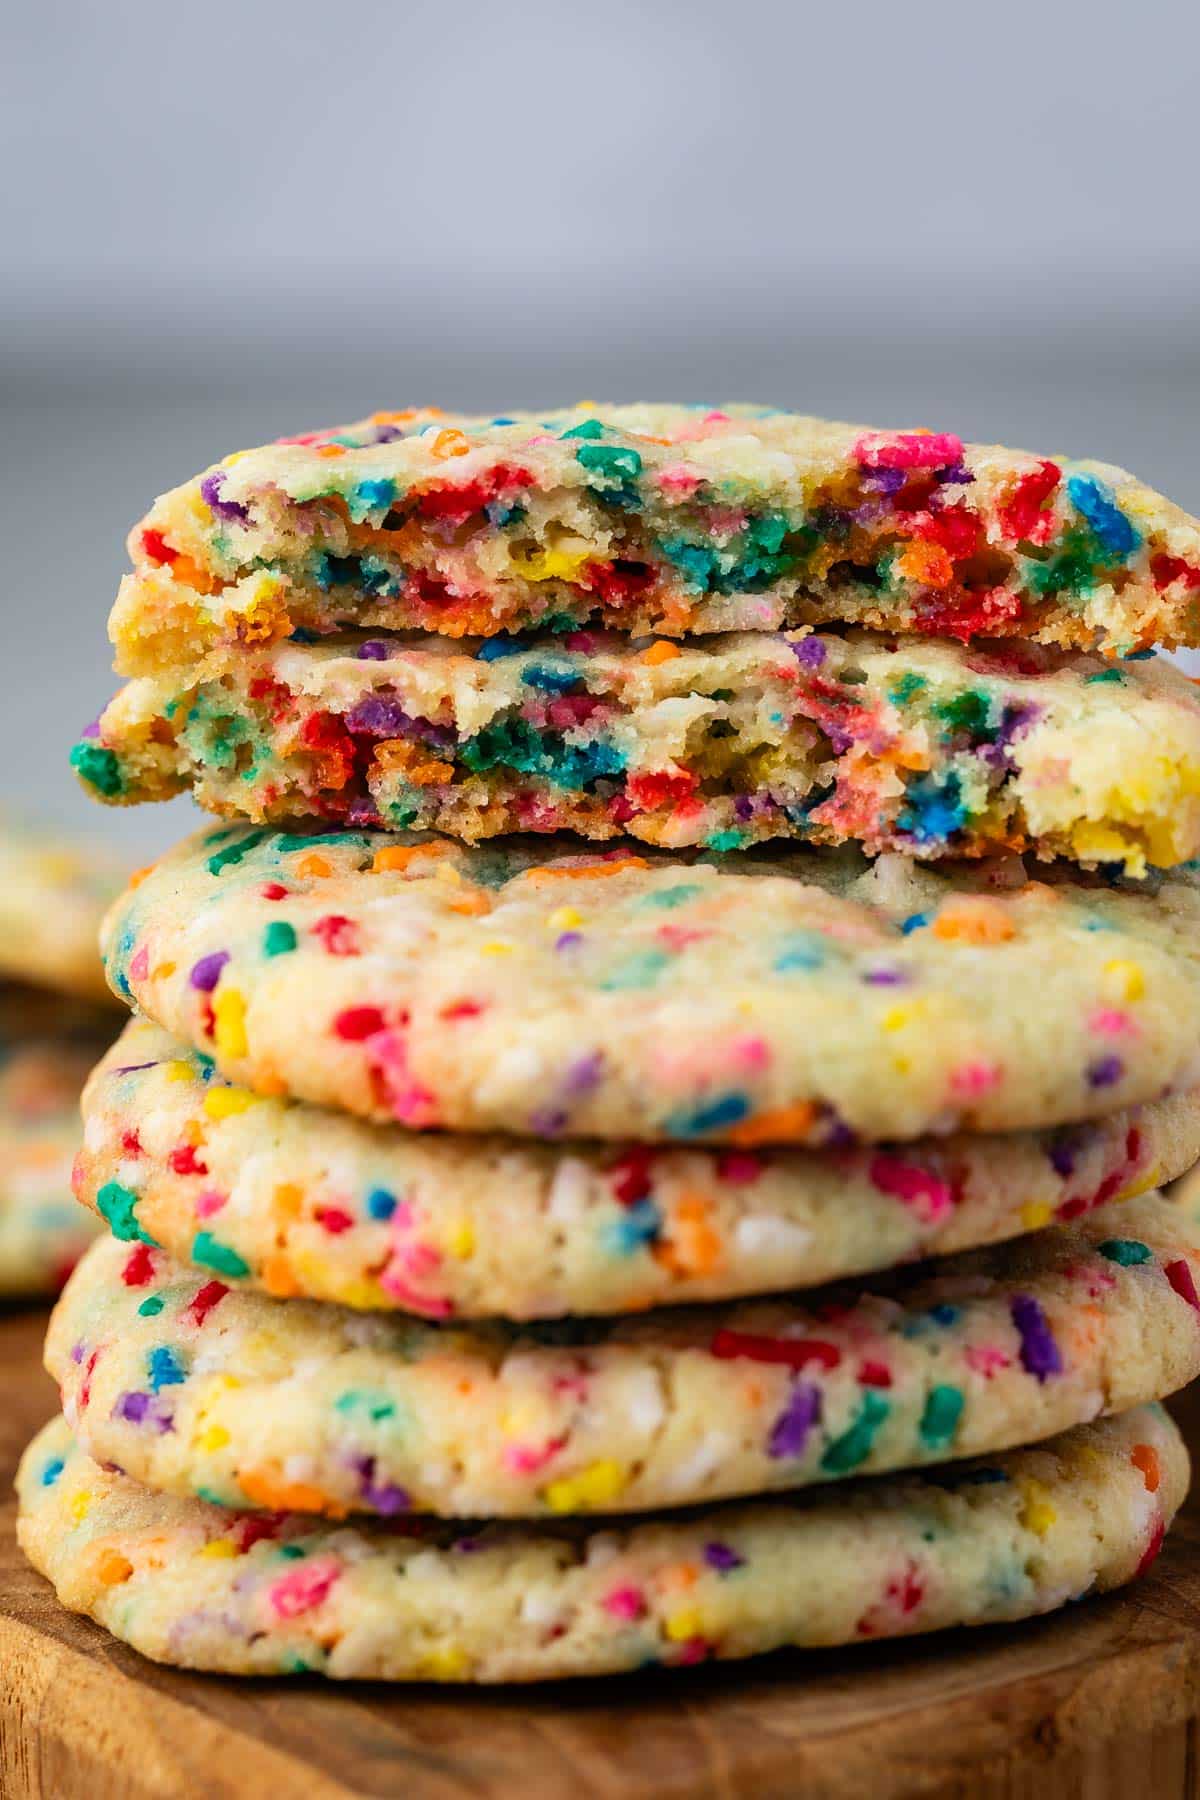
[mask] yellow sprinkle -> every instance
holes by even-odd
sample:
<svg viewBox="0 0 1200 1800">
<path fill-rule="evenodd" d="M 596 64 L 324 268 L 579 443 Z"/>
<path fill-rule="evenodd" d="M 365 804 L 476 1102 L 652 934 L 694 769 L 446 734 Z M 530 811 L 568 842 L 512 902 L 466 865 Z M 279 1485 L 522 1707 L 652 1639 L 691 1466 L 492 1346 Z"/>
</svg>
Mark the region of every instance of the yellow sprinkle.
<svg viewBox="0 0 1200 1800">
<path fill-rule="evenodd" d="M 168 979 L 175 971 L 177 964 L 172 960 L 168 960 L 154 966 L 151 971 L 151 980 L 155 982 Z"/>
<path fill-rule="evenodd" d="M 678 1642 L 687 1641 L 704 1635 L 701 1618 L 697 1610 L 693 1608 L 678 1611 L 669 1616 L 664 1622 L 665 1635 L 672 1641 Z"/>
<path fill-rule="evenodd" d="M 1057 1520 L 1057 1514 L 1047 1497 L 1047 1490 L 1040 1482 L 1030 1479 L 1021 1484 L 1024 1501 L 1020 1517 L 1022 1525 L 1040 1537 L 1044 1537 Z"/>
<path fill-rule="evenodd" d="M 512 953 L 513 949 L 512 944 L 496 941 L 492 941 L 481 946 L 481 953 L 490 956 L 504 956 Z"/>
<path fill-rule="evenodd" d="M 1141 966 L 1134 961 L 1123 959 L 1113 959 L 1104 964 L 1104 972 L 1111 982 L 1116 997 L 1126 1002 L 1134 1002 L 1142 998 L 1145 992 L 1145 978 Z"/>
<path fill-rule="evenodd" d="M 248 1043 L 245 1027 L 246 1001 L 241 992 L 232 988 L 217 992 L 213 1002 L 215 1046 L 219 1054 L 235 1058 L 247 1055 Z"/>
<path fill-rule="evenodd" d="M 188 1081 L 195 1078 L 195 1070 L 189 1062 L 181 1059 L 175 1059 L 163 1065 L 165 1075 L 168 1080 L 174 1082 Z"/>
<path fill-rule="evenodd" d="M 233 1541 L 228 1538 L 219 1538 L 211 1541 L 203 1547 L 200 1554 L 205 1557 L 214 1559 L 233 1558 L 237 1556 L 237 1549 Z"/>
<path fill-rule="evenodd" d="M 1053 1209 L 1047 1204 L 1043 1202 L 1026 1204 L 1021 1210 L 1020 1217 L 1023 1228 L 1027 1231 L 1037 1230 L 1048 1224 L 1053 1215 Z"/>
<path fill-rule="evenodd" d="M 472 1224 L 467 1220 L 461 1220 L 451 1228 L 445 1241 L 445 1247 L 449 1254 L 459 1259 L 469 1258 L 475 1247 L 475 1235 Z"/>
<path fill-rule="evenodd" d="M 545 1502 L 553 1512 L 560 1513 L 599 1509 L 616 1499 L 626 1484 L 626 1474 L 621 1465 L 611 1460 L 602 1460 L 591 1465 L 573 1477 L 567 1477 L 549 1484 L 544 1491 Z"/>
<path fill-rule="evenodd" d="M 227 1429 L 220 1425 L 212 1425 L 197 1436 L 196 1443 L 197 1448 L 204 1453 L 212 1453 L 222 1449 L 230 1442 L 230 1435 Z"/>
<path fill-rule="evenodd" d="M 577 927 L 583 923 L 583 916 L 575 908 L 568 906 L 563 906 L 558 908 L 549 915 L 546 922 L 550 929 L 558 931 L 568 930 Z"/>
<path fill-rule="evenodd" d="M 1108 1204 L 1114 1204 L 1131 1199 L 1158 1187 L 1161 1183 L 1163 1171 L 1161 1163 L 1155 1162 L 1150 1168 L 1132 1180 L 1130 1184 L 1119 1192 Z"/>
<path fill-rule="evenodd" d="M 446 1644 L 428 1652 L 419 1665 L 419 1672 L 424 1678 L 439 1681 L 453 1681 L 465 1678 L 472 1666 L 470 1658 L 466 1651 L 456 1646 Z"/>
<path fill-rule="evenodd" d="M 888 1009 L 881 1022 L 883 1030 L 890 1033 L 896 1032 L 904 1028 L 911 1021 L 913 1014 L 910 1008 L 902 1006 L 895 1006 Z"/>
<path fill-rule="evenodd" d="M 243 1113 L 253 1106 L 260 1103 L 260 1097 L 244 1087 L 210 1087 L 203 1102 L 203 1110 L 211 1119 L 220 1120 Z"/>
<path fill-rule="evenodd" d="M 69 1509 L 73 1520 L 77 1523 L 81 1522 L 86 1516 L 91 1506 L 93 1496 L 90 1490 L 82 1489 L 77 1491 L 71 1498 Z"/>
</svg>

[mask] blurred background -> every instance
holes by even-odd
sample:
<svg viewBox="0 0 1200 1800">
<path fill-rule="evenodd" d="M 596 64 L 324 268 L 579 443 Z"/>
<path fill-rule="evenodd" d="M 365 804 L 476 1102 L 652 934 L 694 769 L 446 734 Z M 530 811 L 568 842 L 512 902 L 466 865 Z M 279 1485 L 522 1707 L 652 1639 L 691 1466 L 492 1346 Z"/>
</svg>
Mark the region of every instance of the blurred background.
<svg viewBox="0 0 1200 1800">
<path fill-rule="evenodd" d="M 113 688 L 103 624 L 125 562 L 123 535 L 156 494 L 233 449 L 315 425 L 417 402 L 490 411 L 600 397 L 763 401 L 886 425 L 926 424 L 974 437 L 1116 460 L 1200 511 L 1200 238 L 1196 223 L 1196 94 L 1200 9 L 1179 4 L 863 4 L 820 8 L 777 0 L 621 0 L 324 4 L 255 0 L 203 10 L 150 0 L 44 1 L 8 14 L 0 109 L 0 365 L 8 678 L 0 722 L 3 796 L 143 856 L 186 829 L 187 803 L 101 815 L 76 791 L 65 754 Z"/>
</svg>

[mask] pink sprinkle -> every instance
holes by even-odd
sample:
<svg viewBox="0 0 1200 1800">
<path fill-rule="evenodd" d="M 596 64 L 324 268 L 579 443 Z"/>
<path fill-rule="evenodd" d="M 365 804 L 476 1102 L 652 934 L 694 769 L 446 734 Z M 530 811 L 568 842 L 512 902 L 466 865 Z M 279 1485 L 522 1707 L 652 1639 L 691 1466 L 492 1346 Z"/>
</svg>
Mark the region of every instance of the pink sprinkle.
<svg viewBox="0 0 1200 1800">
<path fill-rule="evenodd" d="M 714 508 L 707 512 L 706 523 L 709 530 L 714 536 L 732 537 L 742 531 L 745 527 L 747 515 L 744 509 L 724 508 Z"/>
<path fill-rule="evenodd" d="M 145 980 L 149 974 L 148 946 L 143 944 L 132 957 L 129 964 L 129 975 L 131 979 L 136 981 Z"/>
<path fill-rule="evenodd" d="M 438 1122 L 435 1096 L 410 1074 L 407 1064 L 407 1048 L 404 1035 L 400 1030 L 386 1029 L 372 1034 L 367 1045 L 373 1071 L 379 1079 L 386 1100 L 395 1118 L 401 1123 L 416 1128 L 431 1126 Z"/>
<path fill-rule="evenodd" d="M 964 1358 L 968 1366 L 975 1372 L 987 1379 L 1011 1365 L 1012 1358 L 998 1345 L 981 1344 L 966 1346 L 964 1353 Z"/>
<path fill-rule="evenodd" d="M 452 1303 L 447 1299 L 425 1294 L 410 1285 L 397 1262 L 393 1260 L 381 1272 L 378 1279 L 381 1287 L 405 1309 L 428 1318 L 443 1319 L 451 1317 L 454 1309 Z"/>
<path fill-rule="evenodd" d="M 872 1156 L 868 1177 L 878 1189 L 914 1208 L 923 1223 L 936 1223 L 954 1208 L 954 1196 L 948 1183 L 925 1168 L 884 1154 Z"/>
<path fill-rule="evenodd" d="M 1121 1036 L 1137 1036 L 1140 1030 L 1131 1015 L 1121 1009 L 1103 1008 L 1092 1013 L 1088 1022 L 1090 1030 L 1098 1035 Z"/>
<path fill-rule="evenodd" d="M 973 1097 L 982 1095 L 1000 1084 L 1002 1080 L 1002 1071 L 998 1065 L 984 1062 L 964 1063 L 952 1072 L 950 1083 L 952 1091 L 960 1096 Z"/>
<path fill-rule="evenodd" d="M 194 1205 L 194 1210 L 197 1217 L 203 1219 L 209 1218 L 221 1210 L 227 1202 L 227 1196 L 216 1190 L 206 1190 L 197 1196 Z"/>
<path fill-rule="evenodd" d="M 321 1604 L 341 1573 L 341 1564 L 332 1554 L 317 1557 L 292 1569 L 268 1589 L 268 1598 L 277 1617 L 284 1620 L 291 1619 Z"/>
<path fill-rule="evenodd" d="M 768 1066 L 771 1056 L 770 1048 L 766 1040 L 760 1037 L 747 1037 L 735 1041 L 731 1046 L 732 1060 L 744 1068 L 752 1070 L 761 1070 Z"/>
<path fill-rule="evenodd" d="M 396 1254 L 412 1278 L 419 1280 L 422 1276 L 431 1276 L 439 1270 L 443 1261 L 442 1253 L 434 1246 L 427 1243 L 418 1242 L 404 1245 Z"/>
<path fill-rule="evenodd" d="M 645 1600 L 641 1590 L 631 1585 L 625 1585 L 612 1590 L 603 1598 L 602 1605 L 612 1616 L 624 1622 L 635 1622 L 645 1615 L 647 1609 Z"/>
<path fill-rule="evenodd" d="M 739 1185 L 752 1183 L 760 1177 L 763 1167 L 762 1159 L 749 1153 L 736 1151 L 721 1155 L 718 1160 L 717 1171 L 720 1179 L 730 1184 Z"/>
<path fill-rule="evenodd" d="M 698 1636 L 685 1641 L 671 1661 L 678 1666 L 688 1666 L 704 1661 L 708 1653 L 708 1644 L 704 1638 Z"/>
<path fill-rule="evenodd" d="M 685 498 L 689 497 L 703 484 L 703 477 L 683 462 L 661 470 L 657 478 L 658 485 L 669 493 Z"/>
<path fill-rule="evenodd" d="M 963 442 L 954 434 L 903 433 L 897 434 L 867 433 L 856 442 L 852 454 L 862 467 L 905 470 L 949 466 L 961 460 L 963 453 Z"/>
<path fill-rule="evenodd" d="M 514 1443 L 506 1448 L 503 1455 L 504 1466 L 512 1473 L 521 1474 L 533 1473 L 545 1467 L 559 1452 L 568 1440 L 564 1435 L 540 1445 Z"/>
</svg>

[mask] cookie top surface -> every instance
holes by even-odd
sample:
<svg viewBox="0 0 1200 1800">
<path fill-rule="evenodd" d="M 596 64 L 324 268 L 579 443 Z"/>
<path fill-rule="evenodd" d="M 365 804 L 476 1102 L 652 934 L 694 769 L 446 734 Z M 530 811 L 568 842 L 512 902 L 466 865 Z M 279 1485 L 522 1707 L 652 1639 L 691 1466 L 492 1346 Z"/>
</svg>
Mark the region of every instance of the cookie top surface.
<svg viewBox="0 0 1200 1800">
<path fill-rule="evenodd" d="M 1147 865 L 1172 866 L 1200 852 L 1200 694 L 1181 672 L 1162 659 L 1120 661 L 998 641 L 968 645 L 867 634 L 741 632 L 680 644 L 585 630 L 525 639 L 346 636 L 306 645 L 286 642 L 213 651 L 200 669 L 128 683 L 71 757 L 91 795 L 117 805 L 167 798 L 188 788 L 210 810 L 258 823 L 317 817 L 335 824 L 443 830 L 470 841 L 518 830 L 571 830 L 594 840 L 624 835 L 669 847 L 737 848 L 774 838 L 900 850 L 930 858 L 1027 849 L 1144 874 Z"/>
<path fill-rule="evenodd" d="M 186 1270 L 147 1244 L 100 1240 L 64 1289 L 46 1337 L 46 1366 L 61 1387 L 64 1413 L 89 1453 L 160 1490 L 200 1494 L 233 1507 L 485 1517 L 632 1511 L 766 1492 L 1003 1449 L 1170 1393 L 1200 1373 L 1200 1228 L 1192 1217 L 1154 1195 L 1093 1212 L 1087 1219 L 870 1287 L 716 1307 L 678 1308 L 615 1320 L 566 1320 L 547 1325 L 445 1326 L 232 1290 L 206 1270 Z"/>
<path fill-rule="evenodd" d="M 90 1615 L 150 1658 L 186 1667 L 242 1673 L 493 1682 L 600 1673 L 746 1656 L 789 1644 L 819 1646 L 1032 1616 L 1125 1582 L 1150 1564 L 1186 1491 L 1189 1462 L 1180 1434 L 1160 1408 L 1149 1407 L 1073 1431 L 1041 1447 L 913 1477 L 868 1482 L 774 1504 L 740 1505 L 632 1525 L 440 1526 L 424 1521 L 328 1525 L 298 1513 L 251 1517 L 149 1490 L 90 1461 L 58 1418 L 27 1449 L 18 1474 L 20 1543 L 68 1607 Z"/>
<path fill-rule="evenodd" d="M 56 1293 L 96 1232 L 95 1221 L 82 1214 L 71 1195 L 72 1164 L 80 1142 L 79 1095 L 95 1052 L 73 1043 L 41 1040 L 5 1044 L 0 1050 L 0 1295 L 31 1295 Z"/>
<path fill-rule="evenodd" d="M 592 407 L 495 419 L 400 412 L 238 453 L 160 498 L 129 539 L 136 572 L 125 582 L 109 626 L 124 674 L 189 664 L 222 642 L 257 642 L 348 623 L 435 630 L 450 636 L 532 628 L 551 621 L 686 633 L 838 622 L 956 637 L 1011 635 L 1128 651 L 1159 641 L 1194 642 L 1200 629 L 1200 526 L 1125 471 L 1104 463 L 1053 460 L 932 431 L 880 431 L 761 408 Z"/>
<path fill-rule="evenodd" d="M 6 816 L 0 819 L 0 976 L 104 1003 L 109 1001 L 98 950 L 99 925 L 105 909 L 121 888 L 126 872 L 99 849 L 67 842 Z"/>
<path fill-rule="evenodd" d="M 204 832 L 175 848 L 116 904 L 105 923 L 109 983 L 169 1031 L 206 1052 L 235 1081 L 400 1124 L 533 1135 L 819 1145 L 911 1139 L 931 1133 L 1039 1128 L 1098 1116 L 1194 1083 L 1200 1036 L 1200 890 L 1190 873 L 1118 888 L 1051 870 L 1031 881 L 1017 862 L 935 871 L 897 857 L 869 863 L 853 852 L 736 853 L 724 856 L 566 852 L 560 840 L 475 846 L 398 834 L 283 834 L 241 827 Z"/>
<path fill-rule="evenodd" d="M 229 1085 L 196 1053 L 145 1020 L 134 1020 L 98 1066 L 84 1091 L 84 1143 L 77 1164 L 76 1193 L 129 1242 L 142 1236 L 225 1281 L 372 1310 L 400 1310 L 434 1319 L 501 1315 L 518 1319 L 607 1313 L 801 1287 L 1001 1240 L 1171 1180 L 1200 1158 L 1200 1095 L 1195 1090 L 1079 1125 L 1042 1132 L 927 1140 L 903 1148 L 866 1146 L 819 1151 L 564 1143 L 409 1132 Z"/>
</svg>

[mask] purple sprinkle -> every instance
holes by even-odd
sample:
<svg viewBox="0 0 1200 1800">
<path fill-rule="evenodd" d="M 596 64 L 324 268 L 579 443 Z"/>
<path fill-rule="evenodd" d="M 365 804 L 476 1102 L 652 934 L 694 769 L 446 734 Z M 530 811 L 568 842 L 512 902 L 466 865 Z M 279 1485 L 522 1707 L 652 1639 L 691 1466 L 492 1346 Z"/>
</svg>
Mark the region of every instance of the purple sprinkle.
<svg viewBox="0 0 1200 1800">
<path fill-rule="evenodd" d="M 583 942 L 583 934 L 577 931 L 568 931 L 563 933 L 556 939 L 555 946 L 556 951 L 561 951 L 573 948 Z"/>
<path fill-rule="evenodd" d="M 387 1483 L 377 1485 L 368 1481 L 362 1487 L 361 1491 L 363 1499 L 374 1512 L 382 1516 L 391 1517 L 409 1511 L 411 1507 L 411 1498 L 405 1490 L 395 1484 Z"/>
<path fill-rule="evenodd" d="M 220 495 L 226 479 L 223 472 L 217 471 L 203 478 L 200 485 L 201 495 L 214 514 L 218 517 L 227 520 L 246 521 L 249 517 L 249 511 L 247 507 L 239 503 L 221 500 Z"/>
<path fill-rule="evenodd" d="M 878 468 L 863 473 L 863 485 L 873 487 L 885 493 L 894 493 L 903 487 L 907 480 L 907 473 L 904 469 Z"/>
<path fill-rule="evenodd" d="M 563 1084 L 563 1091 L 568 1096 L 577 1097 L 591 1092 L 601 1080 L 604 1060 L 602 1052 L 596 1051 L 581 1058 L 568 1068 Z"/>
<path fill-rule="evenodd" d="M 193 967 L 189 977 L 190 985 L 195 989 L 202 992 L 212 992 L 216 987 L 223 969 L 228 963 L 230 959 L 229 953 L 222 950 L 211 953 L 198 960 Z"/>
<path fill-rule="evenodd" d="M 809 636 L 792 645 L 792 651 L 797 661 L 803 666 L 809 668 L 818 668 L 824 664 L 827 654 L 826 647 L 819 637 Z"/>
<path fill-rule="evenodd" d="M 81 739 L 88 740 L 94 740 L 98 738 L 100 733 L 100 719 L 96 718 L 82 728 L 80 734 Z"/>
<path fill-rule="evenodd" d="M 361 644 L 357 652 L 357 658 L 361 660 L 384 661 L 389 659 L 390 653 L 390 646 L 383 640 L 368 640 Z"/>
<path fill-rule="evenodd" d="M 908 982 L 909 976 L 905 971 L 893 968 L 877 968 L 866 971 L 862 978 L 867 985 L 890 987 L 904 985 Z"/>
<path fill-rule="evenodd" d="M 1074 1174 L 1076 1166 L 1076 1155 L 1074 1147 L 1065 1140 L 1051 1144 L 1048 1154 L 1050 1163 L 1056 1174 L 1065 1180 Z"/>
<path fill-rule="evenodd" d="M 1044 1382 L 1048 1376 L 1063 1373 L 1062 1355 L 1048 1324 L 1041 1305 L 1030 1295 L 1015 1295 L 1010 1304 L 1010 1313 L 1021 1340 L 1020 1356 L 1023 1367 L 1040 1382 Z"/>
<path fill-rule="evenodd" d="M 798 1381 L 793 1386 L 787 1403 L 772 1425 L 767 1444 L 769 1456 L 774 1459 L 802 1456 L 810 1432 L 820 1421 L 822 1413 L 822 1397 L 819 1389 L 807 1382 Z"/>
<path fill-rule="evenodd" d="M 73 1345 L 70 1353 L 71 1359 L 76 1365 L 80 1364 L 83 1360 L 85 1352 L 85 1348 L 83 1342 L 78 1342 Z"/>
<path fill-rule="evenodd" d="M 382 827 L 383 822 L 374 801 L 366 796 L 353 799 L 347 809 L 346 820 L 349 825 L 362 828 L 373 829 Z"/>
<path fill-rule="evenodd" d="M 703 1552 L 704 1560 L 709 1567 L 722 1573 L 729 1572 L 744 1565 L 744 1560 L 730 1545 L 717 1541 L 712 1541 L 705 1544 Z"/>
<path fill-rule="evenodd" d="M 141 1072 L 157 1066 L 157 1062 L 152 1061 L 137 1065 L 122 1065 L 111 1072 L 116 1075 L 125 1075 L 136 1072 Z"/>
<path fill-rule="evenodd" d="M 933 472 L 933 479 L 939 484 L 969 485 L 973 483 L 975 478 L 963 462 L 960 460 Z"/>
<path fill-rule="evenodd" d="M 568 1119 L 567 1111 L 561 1109 L 537 1109 L 530 1116 L 530 1126 L 534 1136 L 550 1138 L 557 1137 L 565 1130 Z"/>
<path fill-rule="evenodd" d="M 115 1410 L 119 1417 L 133 1424 L 143 1423 L 150 1409 L 152 1397 L 148 1392 L 132 1391 L 122 1394 L 118 1400 Z"/>
<path fill-rule="evenodd" d="M 381 738 L 397 736 L 406 726 L 411 727 L 414 721 L 396 698 L 381 694 L 365 696 L 346 716 L 345 721 L 348 730 Z"/>
<path fill-rule="evenodd" d="M 1105 1088 L 1118 1083 L 1124 1075 L 1124 1065 L 1118 1056 L 1110 1054 L 1095 1061 L 1087 1068 L 1087 1078 L 1091 1088 Z"/>
<path fill-rule="evenodd" d="M 734 815 L 740 823 L 748 822 L 753 816 L 755 808 L 753 797 L 747 795 L 737 795 L 734 800 Z"/>
</svg>

